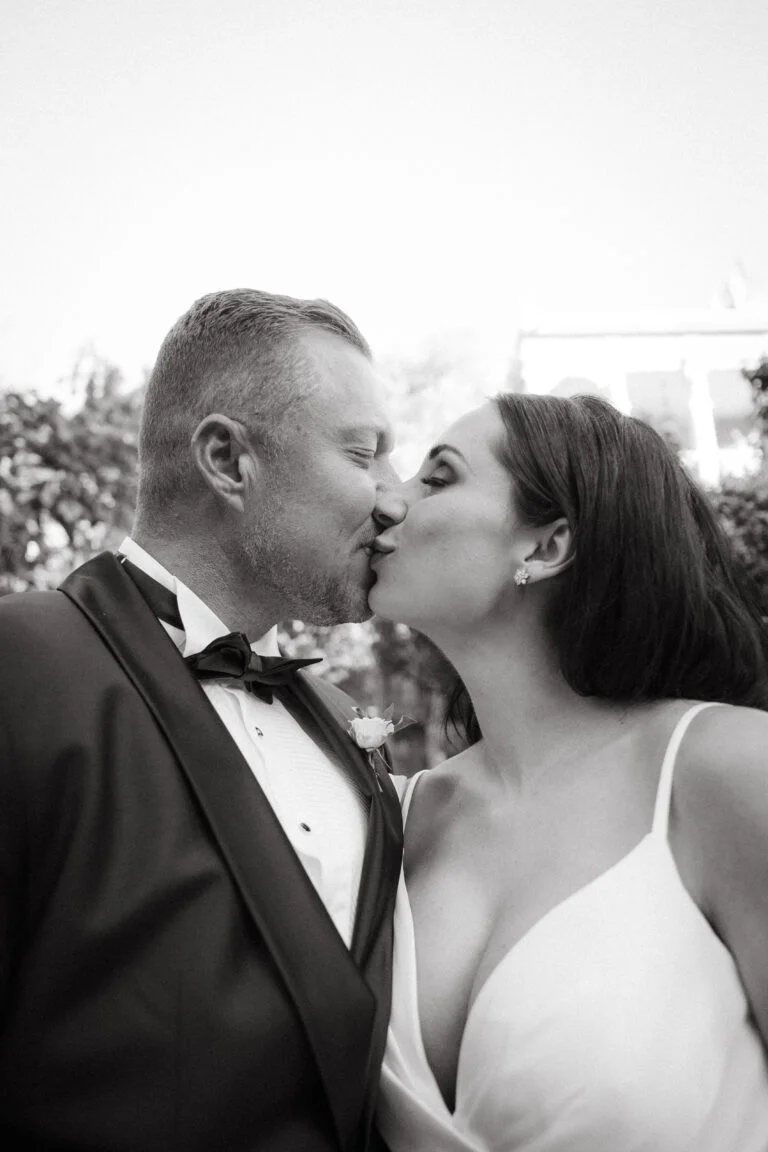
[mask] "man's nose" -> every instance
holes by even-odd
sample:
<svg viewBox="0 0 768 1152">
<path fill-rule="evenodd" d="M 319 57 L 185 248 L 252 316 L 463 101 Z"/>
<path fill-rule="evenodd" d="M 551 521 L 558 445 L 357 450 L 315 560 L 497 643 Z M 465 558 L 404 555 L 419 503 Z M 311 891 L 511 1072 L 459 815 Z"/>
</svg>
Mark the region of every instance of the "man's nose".
<svg viewBox="0 0 768 1152">
<path fill-rule="evenodd" d="M 384 529 L 402 522 L 406 515 L 408 507 L 405 496 L 405 487 L 392 467 L 388 466 L 387 472 L 378 485 L 376 503 L 373 513 L 374 520 Z"/>
</svg>

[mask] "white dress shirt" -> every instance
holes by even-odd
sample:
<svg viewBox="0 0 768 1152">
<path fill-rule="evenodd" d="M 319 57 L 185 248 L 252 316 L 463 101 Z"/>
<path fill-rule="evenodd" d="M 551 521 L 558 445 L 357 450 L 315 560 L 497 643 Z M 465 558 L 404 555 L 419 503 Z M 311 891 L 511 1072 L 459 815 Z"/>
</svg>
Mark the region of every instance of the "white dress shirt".
<svg viewBox="0 0 768 1152">
<path fill-rule="evenodd" d="M 347 772 L 320 749 L 277 698 L 271 704 L 225 681 L 201 682 L 201 686 L 250 768 L 346 945 L 351 941 L 366 841 L 367 804 Z M 119 550 L 131 562 L 176 595 L 184 631 L 159 621 L 184 657 L 195 654 L 230 630 L 195 594 L 131 539 L 123 539 Z M 251 645 L 260 655 L 279 656 L 276 627 Z"/>
</svg>

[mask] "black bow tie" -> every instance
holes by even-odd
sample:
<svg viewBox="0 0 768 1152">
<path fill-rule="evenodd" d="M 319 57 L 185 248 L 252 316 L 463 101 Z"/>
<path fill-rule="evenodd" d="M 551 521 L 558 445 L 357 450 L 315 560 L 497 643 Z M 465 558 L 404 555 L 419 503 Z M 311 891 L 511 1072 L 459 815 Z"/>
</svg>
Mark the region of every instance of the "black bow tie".
<svg viewBox="0 0 768 1152">
<path fill-rule="evenodd" d="M 249 641 L 243 633 L 235 632 L 215 639 L 200 652 L 183 659 L 200 681 L 227 679 L 238 681 L 240 685 L 268 703 L 272 702 L 274 689 L 289 686 L 298 669 L 320 662 L 321 658 L 308 659 L 262 656 L 252 651 Z M 127 559 L 122 558 L 123 566 L 157 617 L 179 629 L 183 628 L 175 595 Z"/>
<path fill-rule="evenodd" d="M 213 640 L 202 652 L 183 658 L 199 680 L 235 679 L 245 688 L 269 703 L 273 702 L 273 689 L 289 685 L 297 669 L 319 662 L 319 659 L 296 659 L 262 656 L 252 651 L 247 637 L 241 633 L 231 633 Z"/>
</svg>

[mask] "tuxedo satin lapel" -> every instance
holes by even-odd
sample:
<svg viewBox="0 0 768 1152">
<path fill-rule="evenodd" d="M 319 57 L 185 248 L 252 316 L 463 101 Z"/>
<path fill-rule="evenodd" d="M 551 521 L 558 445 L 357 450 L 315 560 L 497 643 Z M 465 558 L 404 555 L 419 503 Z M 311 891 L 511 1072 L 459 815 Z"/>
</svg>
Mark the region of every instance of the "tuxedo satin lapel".
<svg viewBox="0 0 768 1152">
<path fill-rule="evenodd" d="M 392 892 L 397 886 L 402 857 L 403 830 L 400 803 L 384 763 L 377 772 L 372 768 L 367 754 L 357 746 L 347 731 L 349 720 L 325 692 L 323 682 L 302 671 L 296 677 L 295 693 L 311 715 L 326 741 L 343 763 L 350 769 L 370 800 L 367 840 L 358 898 L 356 920 L 351 948 L 353 956 L 361 967 L 367 962 L 368 948 L 381 920 Z"/>
<path fill-rule="evenodd" d="M 364 1130 L 368 1131 L 372 1122 L 391 1007 L 392 981 L 393 915 L 395 897 L 402 860 L 403 831 L 400 801 L 383 763 L 377 774 L 373 772 L 367 754 L 359 748 L 346 730 L 356 714 L 351 708 L 343 709 L 334 690 L 316 677 L 300 672 L 297 677 L 298 693 L 328 742 L 339 757 L 370 790 L 368 835 L 358 899 L 355 926 L 351 948 L 353 957 L 365 972 L 367 982 L 376 996 L 377 1010 L 373 1028 L 366 1076 L 369 1086 Z"/>
<path fill-rule="evenodd" d="M 305 1027 L 324 1084 L 342 1148 L 353 1149 L 367 1090 L 366 1075 L 377 1005 L 245 761 L 200 688 L 133 583 L 112 554 L 103 553 L 74 572 L 60 588 L 87 617 L 144 698 L 179 761 L 248 910 L 272 954 Z"/>
</svg>

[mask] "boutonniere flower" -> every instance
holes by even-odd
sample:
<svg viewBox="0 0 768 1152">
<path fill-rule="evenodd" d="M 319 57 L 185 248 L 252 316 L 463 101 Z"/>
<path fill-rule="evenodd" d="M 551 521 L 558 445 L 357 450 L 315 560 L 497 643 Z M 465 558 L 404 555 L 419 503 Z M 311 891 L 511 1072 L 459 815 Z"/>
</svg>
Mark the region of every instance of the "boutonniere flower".
<svg viewBox="0 0 768 1152">
<path fill-rule="evenodd" d="M 374 771 L 380 791 L 381 785 L 377 769 L 376 756 L 386 765 L 381 749 L 390 735 L 415 722 L 410 718 L 404 715 L 394 720 L 394 708 L 391 704 L 382 715 L 366 715 L 358 708 L 358 715 L 349 722 L 348 733 L 359 748 L 367 753 L 369 763 Z"/>
</svg>

